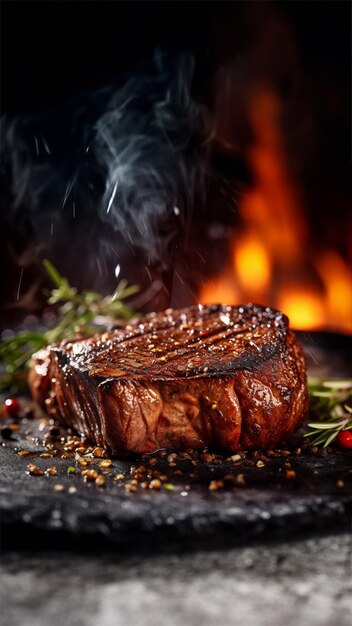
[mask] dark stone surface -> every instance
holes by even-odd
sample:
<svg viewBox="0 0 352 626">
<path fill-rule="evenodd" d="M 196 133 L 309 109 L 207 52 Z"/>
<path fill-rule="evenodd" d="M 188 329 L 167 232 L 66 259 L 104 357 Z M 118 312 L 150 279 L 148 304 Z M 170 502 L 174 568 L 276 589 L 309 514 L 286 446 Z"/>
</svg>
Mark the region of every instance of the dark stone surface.
<svg viewBox="0 0 352 626">
<path fill-rule="evenodd" d="M 329 528 L 348 525 L 352 509 L 352 458 L 350 453 L 332 452 L 322 457 L 305 452 L 300 456 L 281 457 L 268 460 L 263 468 L 248 467 L 245 460 L 235 464 L 225 460 L 220 464 L 200 463 L 195 467 L 188 461 L 179 461 L 174 469 L 181 468 L 184 475 L 173 479 L 174 491 L 170 492 L 163 489 L 159 492 L 138 488 L 137 493 L 126 493 L 122 485 L 113 480 L 113 474 L 128 471 L 131 461 L 114 461 L 111 474 L 104 489 L 85 482 L 80 475 L 67 475 L 67 467 L 73 463 L 72 459 L 19 457 L 12 446 L 29 447 L 16 440 L 0 447 L 0 511 L 4 543 L 50 544 L 52 539 L 63 544 L 79 542 L 83 544 L 92 541 L 103 544 L 108 541 L 121 546 L 147 547 L 154 542 L 170 542 L 202 545 L 212 537 L 215 542 L 236 543 L 259 537 L 284 537 L 299 531 Z M 233 486 L 228 490 L 209 492 L 209 481 L 230 473 L 235 476 L 242 472 L 246 482 L 246 487 Z M 44 469 L 55 464 L 59 476 L 29 476 L 26 471 L 28 462 L 33 462 Z M 296 473 L 296 478 L 287 480 L 285 465 L 288 459 Z M 164 459 L 159 459 L 153 467 L 166 472 L 169 468 Z M 61 494 L 54 491 L 55 484 L 64 485 Z M 67 489 L 74 485 L 77 491 L 71 495 Z M 341 479 L 345 485 L 341 488 L 336 485 Z"/>
</svg>

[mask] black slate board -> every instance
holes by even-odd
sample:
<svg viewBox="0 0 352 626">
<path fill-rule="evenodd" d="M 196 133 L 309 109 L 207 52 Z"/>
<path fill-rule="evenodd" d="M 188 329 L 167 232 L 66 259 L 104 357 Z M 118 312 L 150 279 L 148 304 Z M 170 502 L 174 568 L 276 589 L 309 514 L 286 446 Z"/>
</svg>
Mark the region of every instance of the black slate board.
<svg viewBox="0 0 352 626">
<path fill-rule="evenodd" d="M 316 455 L 304 450 L 300 456 L 269 458 L 264 467 L 248 466 L 246 459 L 234 464 L 225 458 L 218 464 L 200 462 L 195 468 L 190 461 L 178 461 L 173 470 L 181 469 L 184 475 L 173 478 L 174 491 L 152 491 L 138 488 L 136 493 L 126 493 L 122 485 L 108 476 L 105 489 L 84 482 L 79 475 L 67 475 L 67 467 L 73 464 L 71 459 L 51 458 L 39 458 L 37 452 L 44 449 L 37 443 L 29 445 L 23 434 L 24 422 L 12 441 L 4 442 L 0 449 L 0 513 L 3 541 L 29 547 L 66 544 L 96 546 L 107 544 L 128 547 L 135 546 L 154 549 L 156 545 L 175 543 L 191 546 L 239 543 L 255 538 L 292 536 L 299 531 L 345 526 L 350 523 L 352 508 L 352 454 L 337 450 L 325 455 Z M 342 349 L 328 348 L 316 336 L 309 346 L 311 368 L 317 373 L 317 350 L 319 354 L 318 368 L 329 374 L 329 363 L 333 362 L 339 374 L 347 373 Z M 229 473 L 244 475 L 246 485 L 214 492 L 209 490 L 209 482 Z M 59 476 L 30 476 L 25 472 L 30 461 L 44 469 L 55 464 Z M 134 460 L 114 460 L 111 474 L 128 471 Z M 19 457 L 15 449 L 32 449 L 34 457 Z M 285 464 L 289 461 L 297 477 L 287 479 Z M 156 467 L 163 471 L 167 466 L 166 459 L 158 459 Z M 41 426 L 37 419 L 27 423 L 32 431 Z M 64 490 L 58 493 L 54 491 L 54 484 L 63 485 Z M 301 442 L 299 434 L 292 445 L 294 450 Z M 76 493 L 69 493 L 68 489 L 74 485 Z"/>
<path fill-rule="evenodd" d="M 54 459 L 59 475 L 55 477 L 29 476 L 25 473 L 28 458 L 21 458 L 10 448 L 2 447 L 0 451 L 1 464 L 0 477 L 0 511 L 3 530 L 14 542 L 45 540 L 44 534 L 50 534 L 54 542 L 70 539 L 75 541 L 108 540 L 120 545 L 145 545 L 167 541 L 198 541 L 210 539 L 238 542 L 266 535 L 282 536 L 304 530 L 348 524 L 352 509 L 352 456 L 344 453 L 319 457 L 309 455 L 291 458 L 292 467 L 296 469 L 298 479 L 288 481 L 277 469 L 284 466 L 285 458 L 273 459 L 263 468 L 252 467 L 236 468 L 236 473 L 240 470 L 245 476 L 247 486 L 233 487 L 228 491 L 209 492 L 209 478 L 220 477 L 232 467 L 230 462 L 220 465 L 202 464 L 197 467 L 199 476 L 195 479 L 180 477 L 173 492 L 141 490 L 135 493 L 126 493 L 121 486 L 109 480 L 105 489 L 99 489 L 93 484 L 84 483 L 80 476 L 67 476 L 66 467 L 73 461 Z M 44 468 L 53 465 L 53 459 L 35 459 L 35 463 Z M 125 470 L 128 462 L 115 462 L 115 471 Z M 56 493 L 53 489 L 55 483 L 63 484 L 64 492 Z M 70 494 L 67 489 L 74 484 L 78 492 Z M 337 480 L 343 480 L 345 486 L 341 489 L 336 486 Z"/>
</svg>

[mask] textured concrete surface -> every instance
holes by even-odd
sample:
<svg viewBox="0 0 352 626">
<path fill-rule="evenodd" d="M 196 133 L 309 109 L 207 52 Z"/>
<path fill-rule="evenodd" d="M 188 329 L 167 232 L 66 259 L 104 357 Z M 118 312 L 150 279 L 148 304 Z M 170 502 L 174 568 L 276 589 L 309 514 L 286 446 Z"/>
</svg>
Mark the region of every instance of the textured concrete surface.
<svg viewBox="0 0 352 626">
<path fill-rule="evenodd" d="M 351 535 L 341 534 L 266 545 L 255 545 L 227 550 L 151 556 L 111 554 L 77 554 L 65 552 L 22 553 L 15 552 L 3 553 L 1 567 L 1 626 L 178 626 L 230 626 L 239 624 L 249 626 L 351 626 L 352 621 L 351 590 Z"/>
</svg>

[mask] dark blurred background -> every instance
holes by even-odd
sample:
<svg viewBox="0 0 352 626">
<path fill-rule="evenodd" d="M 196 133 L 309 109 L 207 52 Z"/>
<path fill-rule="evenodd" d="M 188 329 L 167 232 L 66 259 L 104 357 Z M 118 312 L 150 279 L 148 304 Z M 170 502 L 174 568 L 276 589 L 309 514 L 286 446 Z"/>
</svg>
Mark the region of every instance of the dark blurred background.
<svg viewBox="0 0 352 626">
<path fill-rule="evenodd" d="M 351 6 L 349 2 L 322 1 L 230 2 L 86 2 L 17 2 L 2 1 L 2 74 L 1 109 L 8 125 L 19 116 L 44 120 L 50 126 L 51 112 L 64 107 L 62 133 L 70 142 L 69 119 L 76 105 L 81 107 L 86 95 L 109 85 L 119 85 L 159 49 L 171 55 L 186 51 L 196 60 L 191 95 L 211 113 L 215 125 L 207 148 L 208 170 L 203 193 L 196 192 L 186 246 L 175 262 L 179 282 L 185 288 L 173 287 L 176 295 L 170 296 L 170 282 L 167 278 L 164 296 L 142 306 L 155 309 L 167 303 L 184 304 L 196 300 L 198 288 L 208 276 L 219 271 L 227 252 L 222 242 L 236 223 L 235 198 L 253 183 L 253 173 L 247 150 L 254 136 L 247 107 L 253 84 L 269 84 L 281 103 L 281 127 L 286 159 L 294 181 L 298 179 L 311 231 L 321 240 L 335 247 L 347 261 L 350 243 L 346 233 L 351 202 L 350 143 L 350 79 Z M 79 287 L 94 287 L 104 292 L 111 291 L 116 281 L 114 270 L 117 262 L 121 265 L 121 276 L 141 283 L 146 289 L 150 274 L 145 272 L 146 257 L 138 245 L 126 248 L 119 233 L 112 234 L 94 213 L 82 206 L 71 221 L 47 231 L 39 229 L 27 215 L 25 201 L 13 211 L 13 163 L 10 167 L 5 153 L 2 170 L 1 243 L 1 279 L 2 319 L 11 319 L 30 311 L 38 312 L 42 306 L 41 289 L 45 282 L 40 261 L 47 256 Z M 118 255 L 109 253 L 98 265 L 89 258 L 94 256 L 94 237 L 115 238 Z"/>
</svg>

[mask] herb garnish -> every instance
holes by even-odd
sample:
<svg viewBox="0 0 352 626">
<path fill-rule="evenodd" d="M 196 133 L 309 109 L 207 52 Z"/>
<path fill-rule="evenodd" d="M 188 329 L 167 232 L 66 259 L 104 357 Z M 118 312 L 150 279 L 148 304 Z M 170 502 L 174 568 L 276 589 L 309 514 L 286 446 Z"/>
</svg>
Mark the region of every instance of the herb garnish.
<svg viewBox="0 0 352 626">
<path fill-rule="evenodd" d="M 4 391 L 14 387 L 19 387 L 26 382 L 28 364 L 33 353 L 49 344 L 58 342 L 66 338 L 71 338 L 76 335 L 89 336 L 95 334 L 99 328 L 95 322 L 98 316 L 114 320 L 119 319 L 128 320 L 135 314 L 123 301 L 140 289 L 135 285 L 128 286 L 127 281 L 122 280 L 112 295 L 102 297 L 98 292 L 87 290 L 78 293 L 76 288 L 72 287 L 67 279 L 62 277 L 50 261 L 46 260 L 43 263 L 47 272 L 56 287 L 48 293 L 48 305 L 59 305 L 58 312 L 58 322 L 53 329 L 39 331 L 23 330 L 14 336 L 0 340 L 0 359 L 5 365 L 5 369 L 0 379 L 0 391 Z"/>
<path fill-rule="evenodd" d="M 314 415 L 318 421 L 308 423 L 309 430 L 304 436 L 310 438 L 312 445 L 326 447 L 333 442 L 339 432 L 352 430 L 352 379 L 343 379 L 323 380 L 311 377 L 307 379 L 310 398 L 310 415 Z"/>
</svg>

